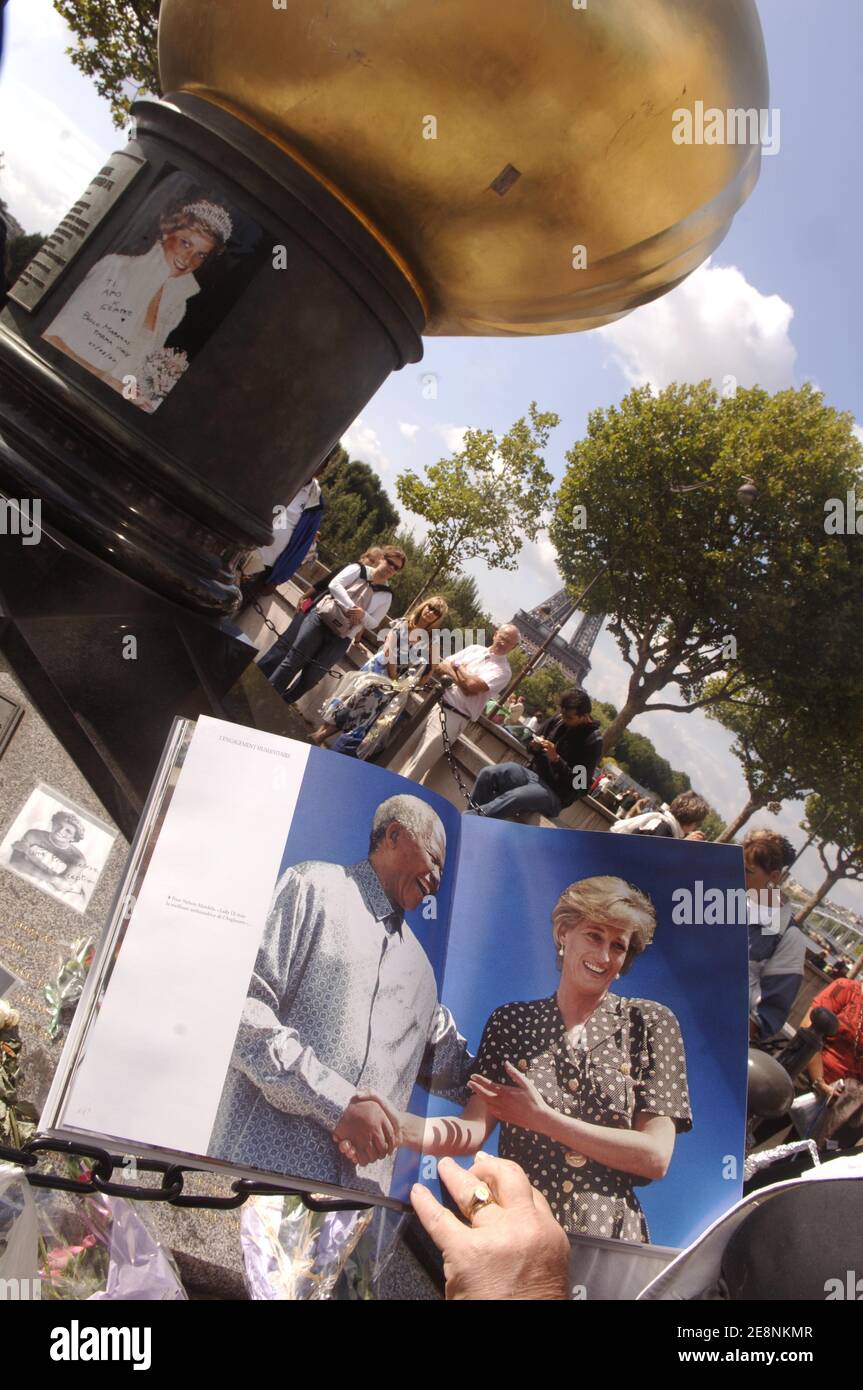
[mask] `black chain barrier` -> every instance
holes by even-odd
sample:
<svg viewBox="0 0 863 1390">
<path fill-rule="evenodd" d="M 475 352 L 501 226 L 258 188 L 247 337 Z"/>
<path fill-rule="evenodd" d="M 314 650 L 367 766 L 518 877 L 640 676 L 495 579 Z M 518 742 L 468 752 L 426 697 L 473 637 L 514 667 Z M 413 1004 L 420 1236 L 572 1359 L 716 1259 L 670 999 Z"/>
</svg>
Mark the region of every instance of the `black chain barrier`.
<svg viewBox="0 0 863 1390">
<path fill-rule="evenodd" d="M 438 707 L 444 751 L 451 772 L 462 794 L 470 809 L 480 815 L 485 815 L 483 807 L 476 803 L 464 783 L 453 754 L 446 724 L 446 711 L 443 705 L 439 703 Z"/>
<path fill-rule="evenodd" d="M 371 1204 L 339 1199 L 325 1199 L 277 1183 L 238 1178 L 231 1185 L 230 1193 L 225 1195 L 189 1194 L 184 1192 L 184 1174 L 205 1171 L 164 1161 L 134 1157 L 134 1168 L 127 1167 L 129 1156 L 114 1155 L 103 1149 L 67 1140 L 35 1136 L 20 1148 L 0 1144 L 0 1161 L 20 1166 L 31 1186 L 68 1192 L 84 1196 L 100 1194 L 150 1202 L 164 1201 L 177 1208 L 231 1210 L 243 1205 L 249 1197 L 260 1195 L 299 1196 L 309 1210 L 321 1213 L 346 1210 L 368 1210 Z M 42 1153 L 79 1159 L 89 1164 L 89 1172 L 78 1178 L 64 1177 L 56 1173 L 36 1171 Z M 136 1185 L 130 1175 L 145 1172 L 162 1175 L 160 1185 L 151 1187 Z M 129 1179 L 117 1182 L 112 1180 L 115 1169 L 130 1174 Z"/>
<path fill-rule="evenodd" d="M 262 619 L 267 628 L 276 635 L 276 641 L 272 647 L 278 646 L 284 636 L 275 625 L 270 618 L 266 616 L 258 602 L 254 601 L 251 606 Z M 308 658 L 304 665 L 317 667 L 321 672 L 340 679 L 345 674 L 341 670 L 326 666 L 312 658 Z M 270 651 L 264 654 L 269 655 Z"/>
</svg>

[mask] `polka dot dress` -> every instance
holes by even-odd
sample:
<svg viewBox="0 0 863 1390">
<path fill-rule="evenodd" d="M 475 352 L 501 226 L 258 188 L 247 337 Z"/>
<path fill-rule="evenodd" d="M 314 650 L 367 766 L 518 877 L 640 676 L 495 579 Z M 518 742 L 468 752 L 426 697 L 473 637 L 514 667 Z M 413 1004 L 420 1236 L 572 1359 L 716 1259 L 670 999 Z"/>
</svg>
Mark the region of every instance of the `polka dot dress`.
<svg viewBox="0 0 863 1390">
<path fill-rule="evenodd" d="M 637 1113 L 673 1118 L 678 1133 L 692 1128 L 683 1044 L 677 1019 L 666 1007 L 651 1001 L 607 995 L 587 1022 L 576 1046 L 569 1041 L 555 995 L 548 999 L 505 1005 L 493 1012 L 484 1031 L 475 1071 L 500 1084 L 512 1084 L 503 1067 L 508 1060 L 532 1081 L 545 1101 L 557 1112 L 610 1128 L 630 1129 Z M 646 1220 L 633 1189 L 645 1180 L 595 1162 L 549 1138 L 512 1125 L 500 1125 L 499 1155 L 517 1161 L 549 1202 L 556 1217 L 567 1233 L 647 1243 L 649 1238 Z"/>
</svg>

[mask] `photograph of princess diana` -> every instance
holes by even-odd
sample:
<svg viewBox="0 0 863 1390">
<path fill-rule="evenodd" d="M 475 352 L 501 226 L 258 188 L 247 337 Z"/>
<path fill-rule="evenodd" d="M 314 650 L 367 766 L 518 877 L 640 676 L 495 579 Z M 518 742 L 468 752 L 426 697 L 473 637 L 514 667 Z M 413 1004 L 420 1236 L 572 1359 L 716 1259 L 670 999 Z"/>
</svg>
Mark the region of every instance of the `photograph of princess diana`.
<svg viewBox="0 0 863 1390">
<path fill-rule="evenodd" d="M 98 261 L 64 303 L 43 334 L 43 339 L 107 384 L 132 405 L 148 413 L 155 411 L 183 376 L 203 339 L 224 317 L 258 265 L 264 235 L 259 225 L 211 189 L 203 189 L 187 175 L 175 172 L 165 177 L 129 222 L 116 249 Z"/>
<path fill-rule="evenodd" d="M 671 894 L 699 880 L 724 889 L 738 885 L 740 852 L 721 846 L 634 839 L 621 848 L 620 837 L 585 832 L 564 836 L 498 822 L 464 818 L 442 996 L 477 1056 L 468 1083 L 472 1098 L 461 1111 L 447 1110 L 436 1097 L 397 1118 L 401 1142 L 411 1151 L 466 1160 L 480 1149 L 517 1161 L 546 1198 L 569 1236 L 682 1247 L 736 1200 L 741 1189 L 746 1086 L 746 933 L 733 926 L 674 925 Z"/>
<path fill-rule="evenodd" d="M 401 1128 L 407 1143 L 427 1154 L 455 1156 L 479 1151 L 499 1124 L 498 1155 L 518 1162 L 545 1197 L 567 1233 L 643 1242 L 649 1241 L 647 1223 L 635 1189 L 638 1183 L 662 1181 L 669 1169 L 677 1137 L 692 1128 L 685 1054 L 679 1025 L 672 1010 L 651 1000 L 608 992 L 653 940 L 657 914 L 647 895 L 622 879 L 605 875 L 576 880 L 563 891 L 552 908 L 550 937 L 561 979 L 556 992 L 547 998 L 505 1004 L 493 1011 L 485 1026 L 470 1086 L 472 1098 L 460 1115 L 424 1121 L 404 1119 Z"/>
</svg>

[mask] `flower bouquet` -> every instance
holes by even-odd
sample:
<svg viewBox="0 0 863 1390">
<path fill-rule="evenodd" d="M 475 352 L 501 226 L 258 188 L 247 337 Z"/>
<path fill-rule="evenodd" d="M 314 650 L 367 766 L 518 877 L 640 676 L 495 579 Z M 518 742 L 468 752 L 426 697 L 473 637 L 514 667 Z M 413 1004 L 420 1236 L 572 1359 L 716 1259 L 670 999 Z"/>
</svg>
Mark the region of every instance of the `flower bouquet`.
<svg viewBox="0 0 863 1390">
<path fill-rule="evenodd" d="M 157 407 L 170 392 L 188 368 L 189 362 L 186 352 L 161 347 L 149 354 L 144 361 L 143 377 L 144 391 L 147 400 L 152 408 Z"/>
</svg>

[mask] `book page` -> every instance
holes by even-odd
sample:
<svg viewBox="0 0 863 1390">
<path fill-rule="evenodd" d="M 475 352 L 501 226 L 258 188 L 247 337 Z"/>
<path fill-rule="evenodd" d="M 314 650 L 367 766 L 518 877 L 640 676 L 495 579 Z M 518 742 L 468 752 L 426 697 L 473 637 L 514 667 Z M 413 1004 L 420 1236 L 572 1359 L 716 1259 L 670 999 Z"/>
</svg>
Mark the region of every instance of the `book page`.
<svg viewBox="0 0 863 1390">
<path fill-rule="evenodd" d="M 195 732 L 112 973 L 58 1124 L 140 1147 L 208 1157 L 242 1171 L 260 1171 L 402 1203 L 420 1172 L 420 1155 L 406 1150 L 381 1156 L 363 1147 L 386 1108 L 424 1112 L 431 1086 L 456 1104 L 464 1102 L 470 1054 L 439 1002 L 461 818 L 448 802 L 392 773 L 282 738 L 203 718 Z M 378 1095 L 381 1105 L 365 1103 L 351 1132 L 358 1147 L 345 1154 L 334 1140 L 334 1130 L 358 1091 Z"/>
<path fill-rule="evenodd" d="M 747 919 L 740 847 L 602 833 L 548 830 L 471 817 L 463 821 L 460 871 L 453 908 L 443 998 L 478 1058 L 475 1070 L 498 1089 L 493 1105 L 510 1104 L 526 1079 L 512 1123 L 499 1122 L 488 1109 L 490 1129 L 480 1146 L 520 1162 L 547 1197 L 568 1235 L 680 1248 L 740 1198 L 743 1172 L 748 1034 Z M 625 1147 L 637 1126 L 653 1115 L 666 1118 L 655 1130 L 657 1155 L 668 1159 L 665 1173 L 646 1178 L 642 1154 Z M 652 942 L 625 963 L 634 927 L 652 932 Z M 617 927 L 611 938 L 584 930 L 594 920 Z M 431 1115 L 460 1114 L 434 1099 Z M 564 1019 L 561 998 L 577 1007 Z M 555 928 L 552 918 L 558 903 L 563 911 Z"/>
<path fill-rule="evenodd" d="M 206 717 L 198 722 L 103 999 L 61 1117 L 61 1124 L 182 1152 L 205 1152 L 260 936 L 269 907 L 284 841 L 303 781 L 309 749 L 301 744 Z"/>
</svg>

